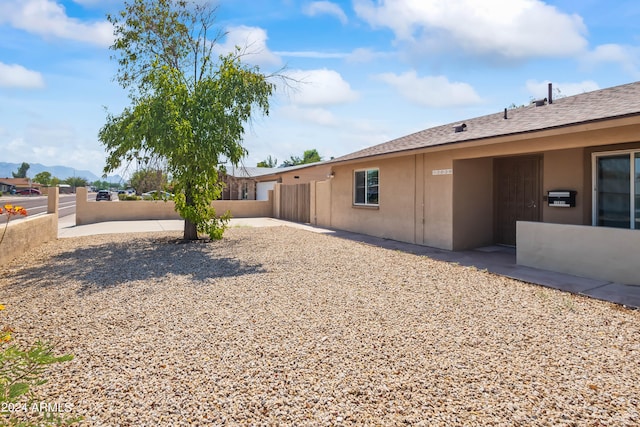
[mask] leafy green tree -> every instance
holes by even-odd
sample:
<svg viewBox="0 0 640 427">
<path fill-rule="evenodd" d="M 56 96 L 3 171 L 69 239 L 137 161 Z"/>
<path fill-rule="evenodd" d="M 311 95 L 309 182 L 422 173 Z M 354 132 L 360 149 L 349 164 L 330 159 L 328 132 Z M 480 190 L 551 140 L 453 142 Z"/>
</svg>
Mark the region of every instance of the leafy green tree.
<svg viewBox="0 0 640 427">
<path fill-rule="evenodd" d="M 277 159 L 272 157 L 273 156 L 269 155 L 266 160 L 262 161 L 257 164 L 257 167 L 273 168 L 277 166 Z"/>
<path fill-rule="evenodd" d="M 71 186 L 75 188 L 80 187 L 84 187 L 88 185 L 88 181 L 86 178 L 80 177 L 69 177 L 62 182 Z"/>
<path fill-rule="evenodd" d="M 49 186 L 52 177 L 51 173 L 47 171 L 43 171 L 35 175 L 33 180 L 38 183 L 39 183 L 45 186 Z"/>
<path fill-rule="evenodd" d="M 210 238 L 221 238 L 230 215 L 217 216 L 211 204 L 221 193 L 224 184 L 219 180 L 218 165 L 227 160 L 236 165 L 248 153 L 241 144 L 245 126 L 255 109 L 268 114 L 270 97 L 275 86 L 258 69 L 242 64 L 240 48 L 234 53 L 214 58 L 213 48 L 221 33 L 213 31 L 214 9 L 208 4 L 166 0 L 135 0 L 125 2 L 123 11 L 116 15 L 109 15 L 108 20 L 113 24 L 116 41 L 110 48 L 115 52 L 119 67 L 116 78 L 123 88 L 128 89 L 132 105 L 118 115 L 108 115 L 107 122 L 99 132 L 99 138 L 108 152 L 106 173 L 117 169 L 124 160 L 130 162 L 149 157 L 163 160 L 174 185 L 176 209 L 185 220 L 184 240 L 196 240 L 199 232 L 208 234 Z"/>
<path fill-rule="evenodd" d="M 164 190 L 168 183 L 167 177 L 162 170 L 154 169 L 141 169 L 141 170 L 134 172 L 130 179 L 130 183 L 137 193 L 142 193 L 154 190 Z"/>
<path fill-rule="evenodd" d="M 107 181 L 101 180 L 97 180 L 89 184 L 97 189 L 108 189 L 109 187 L 109 182 Z"/>
<path fill-rule="evenodd" d="M 306 150 L 303 155 L 303 159 L 302 164 L 306 164 L 318 162 L 322 161 L 322 159 L 316 149 L 312 149 L 310 150 Z"/>
<path fill-rule="evenodd" d="M 58 186 L 61 182 L 61 180 L 57 177 L 52 177 L 50 181 L 50 186 Z"/>
<path fill-rule="evenodd" d="M 29 163 L 23 162 L 19 168 L 17 172 L 12 172 L 13 178 L 26 178 L 27 176 L 27 172 L 30 167 Z"/>
<path fill-rule="evenodd" d="M 303 164 L 307 164 L 322 161 L 322 157 L 319 154 L 316 149 L 313 149 L 305 151 L 302 158 L 298 157 L 291 156 L 289 160 L 285 160 L 281 166 L 285 167 L 290 166 L 294 166 Z"/>
<path fill-rule="evenodd" d="M 299 157 L 297 157 L 291 156 L 290 159 L 284 161 L 280 166 L 281 167 L 285 167 L 294 166 L 298 165 L 302 163 L 302 159 Z"/>
</svg>

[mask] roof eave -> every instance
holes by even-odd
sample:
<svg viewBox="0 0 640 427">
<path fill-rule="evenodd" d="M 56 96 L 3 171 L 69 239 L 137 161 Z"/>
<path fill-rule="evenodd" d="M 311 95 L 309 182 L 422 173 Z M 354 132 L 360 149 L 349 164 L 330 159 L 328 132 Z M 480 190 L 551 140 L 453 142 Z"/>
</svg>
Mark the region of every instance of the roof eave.
<svg viewBox="0 0 640 427">
<path fill-rule="evenodd" d="M 627 114 L 609 117 L 564 124 L 542 128 L 510 133 L 473 138 L 463 140 L 451 141 L 435 144 L 396 150 L 384 153 L 368 155 L 340 160 L 339 158 L 326 162 L 332 165 L 354 163 L 371 160 L 378 159 L 397 157 L 419 152 L 438 151 L 449 148 L 455 145 L 455 148 L 464 148 L 493 140 L 497 143 L 506 143 L 517 140 L 536 138 L 542 136 L 541 134 L 565 130 L 569 130 L 569 132 L 557 132 L 558 136 L 564 133 L 573 133 L 577 127 L 586 126 L 593 124 L 611 123 L 611 126 L 603 126 L 599 128 L 615 127 L 619 126 L 618 121 L 631 118 L 640 118 L 640 112 L 635 112 Z"/>
</svg>

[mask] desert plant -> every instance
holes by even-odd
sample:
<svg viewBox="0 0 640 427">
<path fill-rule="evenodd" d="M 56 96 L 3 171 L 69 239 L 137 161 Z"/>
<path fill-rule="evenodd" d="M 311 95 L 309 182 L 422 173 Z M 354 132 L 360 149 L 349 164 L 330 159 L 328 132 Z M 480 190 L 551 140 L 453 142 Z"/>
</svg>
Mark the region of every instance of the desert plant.
<svg viewBox="0 0 640 427">
<path fill-rule="evenodd" d="M 19 215 L 26 216 L 28 212 L 23 207 L 19 206 L 15 206 L 8 204 L 4 206 L 4 210 L 0 206 L 0 215 L 6 215 L 7 219 L 3 231 L 2 235 L 0 238 L 0 246 L 3 241 L 10 221 L 12 217 Z"/>
<path fill-rule="evenodd" d="M 0 332 L 0 404 L 0 425 L 16 426 L 69 425 L 81 420 L 67 416 L 72 407 L 70 404 L 51 403 L 45 402 L 36 395 L 34 388 L 47 382 L 43 377 L 47 368 L 53 364 L 73 360 L 73 355 L 54 356 L 54 345 L 39 340 L 26 349 L 14 344 L 9 344 L 12 340 L 11 334 L 13 330 L 5 325 Z M 0 304 L 0 310 L 4 310 L 4 306 Z"/>
</svg>

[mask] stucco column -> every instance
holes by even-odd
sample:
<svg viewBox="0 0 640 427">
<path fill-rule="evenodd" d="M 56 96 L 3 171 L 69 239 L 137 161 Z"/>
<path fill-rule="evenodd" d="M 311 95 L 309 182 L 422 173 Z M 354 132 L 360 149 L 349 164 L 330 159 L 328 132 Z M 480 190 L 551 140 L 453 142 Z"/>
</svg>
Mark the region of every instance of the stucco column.
<svg viewBox="0 0 640 427">
<path fill-rule="evenodd" d="M 76 225 L 83 225 L 83 215 L 86 211 L 87 205 L 87 189 L 84 187 L 76 187 Z"/>
<path fill-rule="evenodd" d="M 279 219 L 280 217 L 280 205 L 281 189 L 281 185 L 283 184 L 277 183 L 276 183 L 273 190 L 273 196 L 274 194 L 273 203 L 273 217 Z"/>
<path fill-rule="evenodd" d="M 48 201 L 47 214 L 58 214 L 59 204 L 59 187 L 48 187 Z"/>
</svg>

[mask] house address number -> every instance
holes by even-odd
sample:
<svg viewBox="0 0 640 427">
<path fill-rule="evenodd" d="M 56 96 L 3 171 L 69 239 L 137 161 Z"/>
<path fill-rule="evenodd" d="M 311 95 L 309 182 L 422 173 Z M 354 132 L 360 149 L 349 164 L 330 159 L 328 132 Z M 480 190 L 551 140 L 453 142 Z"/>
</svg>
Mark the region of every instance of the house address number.
<svg viewBox="0 0 640 427">
<path fill-rule="evenodd" d="M 432 175 L 449 175 L 453 174 L 453 170 L 451 169 L 438 169 L 436 170 L 432 170 Z"/>
</svg>

